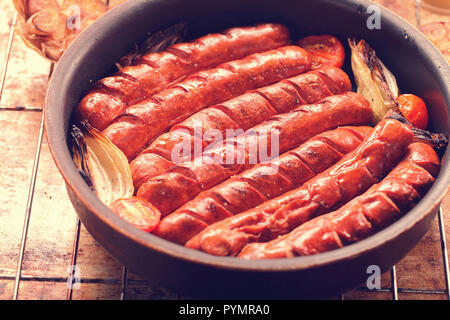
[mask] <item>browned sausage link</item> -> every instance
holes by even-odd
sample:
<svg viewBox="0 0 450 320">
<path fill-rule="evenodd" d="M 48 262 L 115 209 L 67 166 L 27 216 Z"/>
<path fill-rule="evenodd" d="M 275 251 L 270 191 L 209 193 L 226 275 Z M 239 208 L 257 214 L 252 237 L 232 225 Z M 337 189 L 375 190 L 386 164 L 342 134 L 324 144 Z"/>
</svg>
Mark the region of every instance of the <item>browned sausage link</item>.
<svg viewBox="0 0 450 320">
<path fill-rule="evenodd" d="M 201 193 L 195 198 L 161 221 L 154 234 L 171 241 L 183 244 L 209 225 L 230 216 L 244 211 L 301 185 L 314 176 L 323 171 L 335 163 L 358 146 L 364 138 L 368 136 L 373 128 L 361 126 L 359 127 L 343 127 L 317 135 L 298 147 L 284 154 L 267 164 L 260 164 L 236 176 L 232 177 L 219 185 Z"/>
<path fill-rule="evenodd" d="M 274 114 L 287 112 L 300 105 L 308 103 L 316 103 L 328 96 L 345 92 L 351 90 L 351 83 L 349 78 L 342 70 L 335 68 L 329 68 L 324 70 L 303 74 L 254 91 L 229 100 L 219 105 L 215 105 L 200 111 L 173 127 L 170 132 L 163 134 L 154 140 L 130 165 L 134 183 L 136 190 L 145 181 L 157 175 L 163 174 L 169 170 L 167 165 L 159 165 L 162 161 L 161 156 L 165 159 L 164 163 L 170 163 L 172 159 L 172 153 L 178 144 L 184 141 L 192 141 L 190 154 L 176 154 L 180 157 L 187 156 L 193 158 L 196 150 L 195 145 L 198 136 L 205 137 L 198 144 L 202 149 L 214 141 L 207 139 L 205 133 L 213 129 L 225 136 L 228 129 L 237 129 L 246 130 L 267 119 Z"/>
<path fill-rule="evenodd" d="M 301 187 L 288 192 L 259 206 L 240 214 L 226 219 L 210 226 L 189 241 L 185 246 L 216 255 L 237 255 L 245 245 L 251 242 L 269 241 L 289 232 L 298 226 L 315 217 L 337 208 L 360 194 L 379 181 L 398 161 L 403 155 L 413 137 L 411 129 L 404 124 L 396 120 L 388 119 L 381 122 L 375 127 L 371 135 L 357 148 L 333 166 L 310 180 Z"/>
<path fill-rule="evenodd" d="M 422 143 L 414 143 L 409 146 L 409 152 L 401 162 L 378 184 L 370 188 L 367 192 L 353 200 L 338 210 L 312 220 L 300 226 L 288 234 L 277 239 L 266 243 L 258 243 L 247 245 L 239 255 L 240 258 L 253 259 L 286 258 L 301 255 L 310 255 L 332 250 L 359 241 L 384 228 L 391 224 L 412 208 L 421 198 L 431 186 L 439 169 L 439 158 L 429 145 Z"/>
<path fill-rule="evenodd" d="M 130 107 L 109 126 L 103 132 L 114 144 L 120 148 L 129 159 L 133 159 L 149 141 L 172 126 L 182 121 L 196 112 L 210 105 L 225 101 L 241 94 L 248 90 L 258 88 L 304 72 L 310 70 L 311 64 L 311 57 L 304 49 L 294 46 L 288 46 L 277 49 L 251 55 L 240 60 L 236 60 L 223 64 L 216 68 L 199 72 L 190 76 L 182 82 Z"/>
<path fill-rule="evenodd" d="M 81 101 L 76 111 L 77 116 L 81 120 L 87 119 L 92 126 L 100 130 L 104 129 L 118 116 L 124 112 L 126 108 L 146 98 L 179 81 L 185 76 L 204 69 L 213 67 L 228 61 L 238 59 L 254 53 L 266 51 L 290 44 L 288 28 L 278 24 L 263 24 L 252 27 L 231 28 L 221 33 L 210 34 L 188 43 L 181 43 L 173 45 L 163 52 L 146 54 L 133 65 L 126 67 L 114 75 L 100 80 L 93 89 Z"/>
<path fill-rule="evenodd" d="M 199 157 L 190 162 L 183 163 L 172 168 L 171 172 L 158 176 L 146 181 L 138 190 L 137 195 L 149 201 L 160 210 L 163 216 L 169 214 L 204 190 L 208 189 L 236 174 L 250 168 L 261 160 L 258 153 L 253 151 L 253 146 L 263 147 L 267 145 L 267 150 L 271 150 L 271 137 L 274 132 L 278 133 L 279 148 L 278 152 L 283 153 L 299 145 L 319 133 L 345 125 L 367 125 L 373 116 L 368 101 L 355 93 L 349 92 L 344 94 L 327 97 L 318 104 L 306 105 L 295 109 L 288 113 L 278 115 L 248 130 L 244 134 L 223 143 L 214 145 L 211 149 L 205 151 L 203 157 Z"/>
</svg>

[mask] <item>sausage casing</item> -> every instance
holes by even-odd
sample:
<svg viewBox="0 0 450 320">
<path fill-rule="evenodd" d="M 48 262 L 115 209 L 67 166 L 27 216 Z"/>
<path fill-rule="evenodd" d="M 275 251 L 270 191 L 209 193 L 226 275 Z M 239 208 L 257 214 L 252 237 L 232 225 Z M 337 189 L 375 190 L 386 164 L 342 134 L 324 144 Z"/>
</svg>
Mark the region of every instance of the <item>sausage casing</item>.
<svg viewBox="0 0 450 320">
<path fill-rule="evenodd" d="M 213 141 L 207 139 L 207 131 L 213 129 L 226 136 L 227 130 L 232 129 L 244 131 L 252 127 L 276 114 L 288 112 L 298 105 L 316 103 L 328 96 L 345 92 L 351 90 L 351 83 L 349 78 L 342 70 L 335 68 L 329 68 L 320 71 L 305 73 L 253 91 L 219 104 L 204 109 L 171 128 L 170 132 L 164 133 L 157 138 L 135 159 L 130 164 L 135 188 L 138 189 L 143 182 L 155 176 L 160 175 L 168 171 L 170 164 L 175 165 L 172 161 L 172 153 L 177 145 L 186 141 L 191 141 L 190 153 L 181 155 L 193 158 L 197 150 L 196 145 L 201 147 L 201 151 Z"/>
<path fill-rule="evenodd" d="M 130 161 L 146 146 L 148 142 L 169 128 L 185 119 L 196 112 L 213 104 L 222 102 L 242 94 L 246 91 L 257 88 L 309 71 L 311 67 L 311 56 L 302 48 L 295 46 L 286 46 L 276 49 L 251 55 L 239 60 L 230 61 L 212 69 L 201 71 L 191 75 L 183 81 L 152 96 L 128 108 L 107 127 L 103 132 L 107 138 L 123 151 Z"/>
<path fill-rule="evenodd" d="M 356 148 L 371 131 L 370 127 L 362 126 L 358 127 L 343 127 L 316 135 L 300 146 L 285 153 L 270 163 L 260 164 L 225 181 L 219 185 L 201 193 L 196 197 L 162 220 L 154 234 L 171 241 L 184 244 L 195 235 L 211 224 L 251 208 L 301 185 L 338 161 L 346 154 Z"/>
<path fill-rule="evenodd" d="M 91 125 L 100 130 L 104 129 L 118 116 L 124 112 L 126 108 L 146 98 L 179 81 L 184 77 L 200 70 L 213 67 L 228 61 L 242 58 L 253 53 L 266 51 L 290 44 L 288 28 L 278 24 L 262 24 L 252 27 L 244 27 L 232 28 L 216 34 L 210 34 L 188 43 L 175 44 L 162 52 L 145 54 L 134 64 L 124 68 L 114 75 L 100 80 L 96 85 L 82 100 L 76 110 L 77 117 L 81 120 L 88 120 Z"/>
<path fill-rule="evenodd" d="M 334 212 L 316 218 L 300 226 L 288 234 L 267 243 L 255 243 L 246 246 L 239 255 L 240 258 L 253 259 L 286 258 L 301 255 L 311 255 L 336 249 L 361 240 L 386 227 L 394 222 L 411 209 L 423 196 L 433 183 L 439 170 L 439 159 L 432 147 L 425 143 L 417 142 L 410 145 L 406 156 L 381 182 L 373 186 L 366 192 Z"/>
<path fill-rule="evenodd" d="M 186 243 L 186 247 L 202 250 L 213 255 L 237 255 L 245 245 L 251 242 L 269 241 L 289 232 L 298 226 L 315 217 L 329 212 L 339 207 L 365 191 L 380 180 L 402 157 L 413 138 L 413 133 L 408 126 L 396 120 L 388 119 L 379 123 L 374 129 L 371 135 L 357 148 L 333 166 L 310 180 L 301 187 L 288 192 L 247 211 L 214 224 L 204 230 Z"/>
<path fill-rule="evenodd" d="M 345 125 L 368 125 L 372 117 L 372 111 L 367 100 L 355 93 L 349 92 L 344 94 L 327 97 L 319 103 L 310 105 L 305 105 L 295 109 L 290 112 L 278 115 L 248 130 L 243 134 L 221 144 L 216 144 L 210 149 L 204 152 L 203 157 L 197 158 L 190 162 L 180 164 L 172 168 L 169 172 L 146 181 L 138 190 L 137 195 L 150 202 L 160 210 L 163 216 L 168 215 L 201 192 L 210 188 L 238 173 L 251 168 L 255 164 L 261 162 L 260 155 L 253 152 L 252 145 L 267 146 L 267 150 L 271 150 L 271 139 L 274 133 L 278 133 L 278 152 L 283 153 L 299 145 L 317 134 Z"/>
</svg>

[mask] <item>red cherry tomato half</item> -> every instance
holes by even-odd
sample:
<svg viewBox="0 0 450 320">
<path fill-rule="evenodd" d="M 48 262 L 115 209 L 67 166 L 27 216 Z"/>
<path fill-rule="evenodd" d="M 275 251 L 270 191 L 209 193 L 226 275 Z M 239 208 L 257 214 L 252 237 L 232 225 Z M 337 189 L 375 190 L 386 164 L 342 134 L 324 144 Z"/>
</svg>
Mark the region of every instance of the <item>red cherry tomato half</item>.
<svg viewBox="0 0 450 320">
<path fill-rule="evenodd" d="M 297 42 L 297 45 L 303 48 L 311 53 L 313 62 L 312 69 L 314 70 L 326 67 L 336 67 L 340 68 L 343 66 L 345 58 L 345 50 L 341 42 L 336 37 L 329 35 L 322 35 L 320 36 L 309 36 L 302 39 Z"/>
<path fill-rule="evenodd" d="M 416 128 L 422 129 L 426 129 L 428 125 L 428 111 L 425 102 L 420 98 L 414 95 L 410 94 L 403 94 L 398 97 L 399 107 L 400 111 L 406 119 L 410 121 Z"/>
<path fill-rule="evenodd" d="M 133 197 L 128 199 L 120 199 L 115 201 L 111 206 L 112 211 L 116 213 L 120 217 L 132 224 L 139 229 L 146 232 L 150 232 L 154 230 L 158 224 L 161 218 L 161 214 L 159 210 L 146 200 L 137 197 Z"/>
</svg>

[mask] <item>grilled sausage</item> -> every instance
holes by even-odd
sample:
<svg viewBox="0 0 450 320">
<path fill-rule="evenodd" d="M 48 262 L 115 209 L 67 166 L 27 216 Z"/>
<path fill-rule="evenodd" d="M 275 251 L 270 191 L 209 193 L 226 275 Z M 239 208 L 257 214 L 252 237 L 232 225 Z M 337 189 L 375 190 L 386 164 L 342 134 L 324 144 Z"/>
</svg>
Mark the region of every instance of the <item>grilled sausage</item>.
<svg viewBox="0 0 450 320">
<path fill-rule="evenodd" d="M 261 53 L 257 53 L 240 60 L 235 60 L 221 65 L 216 68 L 198 72 L 190 76 L 180 83 L 130 107 L 102 132 L 131 160 L 138 154 L 149 141 L 172 126 L 182 121 L 196 112 L 210 105 L 222 102 L 239 95 L 248 90 L 255 89 L 310 70 L 311 66 L 311 56 L 302 48 L 295 46 L 287 46 Z"/>
<path fill-rule="evenodd" d="M 242 58 L 248 55 L 273 49 L 290 44 L 288 28 L 278 24 L 262 24 L 252 27 L 244 27 L 232 28 L 220 33 L 210 34 L 188 43 L 181 43 L 173 45 L 163 52 L 146 54 L 133 65 L 126 67 L 114 75 L 100 80 L 93 89 L 81 101 L 76 111 L 77 117 L 81 119 L 87 119 L 92 126 L 100 130 L 104 129 L 118 116 L 124 112 L 126 108 L 158 92 L 172 84 L 179 82 L 183 77 L 203 69 L 211 68 L 228 61 Z"/>
<path fill-rule="evenodd" d="M 349 78 L 342 70 L 335 68 L 329 68 L 324 70 L 303 74 L 245 94 L 222 103 L 202 110 L 172 128 L 170 132 L 163 134 L 157 138 L 135 159 L 130 164 L 135 188 L 138 189 L 143 182 L 153 177 L 167 172 L 172 162 L 172 152 L 178 144 L 184 141 L 191 141 L 190 154 L 177 154 L 181 158 L 187 156 L 192 159 L 197 151 L 196 145 L 201 147 L 200 152 L 213 141 L 199 137 L 205 137 L 205 131 L 214 129 L 225 136 L 229 129 L 239 129 L 246 130 L 278 113 L 285 113 L 302 104 L 315 103 L 330 95 L 342 93 L 351 90 L 351 83 Z"/>
<path fill-rule="evenodd" d="M 246 246 L 239 255 L 240 258 L 253 259 L 286 258 L 301 255 L 311 255 L 336 249 L 361 240 L 390 225 L 415 206 L 415 205 L 432 185 L 439 170 L 439 159 L 433 148 L 426 144 L 420 142 L 411 144 L 407 155 L 380 183 L 373 186 L 367 192 L 353 200 L 336 211 L 316 218 L 300 226 L 288 234 L 267 243 L 255 243 Z"/>
<path fill-rule="evenodd" d="M 214 255 L 237 255 L 245 245 L 251 242 L 265 242 L 287 233 L 309 220 L 319 215 L 332 211 L 360 194 L 379 181 L 402 157 L 413 138 L 413 133 L 408 126 L 396 120 L 388 119 L 379 123 L 374 129 L 371 135 L 356 149 L 347 155 L 335 165 L 313 178 L 301 187 L 288 192 L 281 196 L 266 202 L 252 209 L 214 224 L 204 230 L 186 243 L 187 247 L 201 250 Z"/>
<path fill-rule="evenodd" d="M 214 186 L 232 176 L 250 168 L 265 159 L 260 158 L 262 153 L 255 151 L 255 145 L 260 149 L 267 146 L 267 150 L 273 151 L 271 143 L 276 132 L 278 136 L 278 152 L 283 153 L 299 145 L 319 133 L 344 125 L 367 125 L 373 116 L 368 101 L 356 93 L 349 92 L 344 94 L 328 97 L 316 104 L 302 106 L 291 111 L 291 112 L 278 115 L 248 130 L 243 134 L 221 144 L 217 144 L 204 152 L 203 157 L 199 157 L 190 162 L 183 163 L 172 168 L 169 173 L 158 176 L 146 181 L 138 190 L 137 195 L 147 200 L 160 210 L 163 216 L 168 215 L 201 192 Z"/>
<path fill-rule="evenodd" d="M 346 154 L 350 152 L 358 146 L 364 138 L 368 136 L 373 128 L 361 126 L 359 127 L 343 127 L 317 135 L 298 147 L 282 155 L 270 163 L 257 165 L 251 169 L 229 179 L 219 185 L 201 193 L 195 198 L 161 221 L 154 233 L 163 238 L 180 244 L 184 244 L 195 235 L 211 224 L 249 209 L 263 202 L 275 197 L 301 185 L 338 161 Z"/>
</svg>

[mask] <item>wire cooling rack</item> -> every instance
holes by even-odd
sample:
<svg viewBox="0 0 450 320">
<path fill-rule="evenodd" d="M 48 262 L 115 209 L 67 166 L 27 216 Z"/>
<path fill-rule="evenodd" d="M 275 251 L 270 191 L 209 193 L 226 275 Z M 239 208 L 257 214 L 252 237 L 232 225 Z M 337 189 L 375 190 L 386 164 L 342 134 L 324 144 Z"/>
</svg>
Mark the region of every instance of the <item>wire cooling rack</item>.
<svg viewBox="0 0 450 320">
<path fill-rule="evenodd" d="M 20 283 L 24 281 L 57 282 L 66 282 L 73 285 L 68 286 L 66 295 L 66 299 L 72 300 L 74 291 L 74 285 L 77 281 L 94 284 L 109 283 L 120 284 L 121 287 L 119 296 L 110 298 L 117 299 L 126 299 L 127 286 L 131 283 L 141 282 L 146 283 L 144 280 L 138 280 L 128 279 L 128 273 L 125 267 L 122 268 L 122 275 L 121 279 L 78 279 L 76 272 L 77 259 L 80 247 L 80 235 L 82 227 L 80 220 L 77 218 L 71 256 L 71 263 L 68 267 L 70 271 L 67 278 L 61 277 L 31 276 L 26 276 L 22 275 L 24 259 L 32 211 L 33 201 L 35 192 L 36 180 L 39 164 L 44 131 L 43 111 L 42 113 L 36 148 L 34 152 L 34 158 L 29 186 L 21 239 L 15 276 L 7 275 L 0 275 L 0 280 L 14 280 L 13 295 L 14 300 L 18 299 L 19 293 Z M 442 206 L 440 206 L 438 214 L 438 219 L 443 267 L 446 288 L 442 290 L 418 289 L 399 288 L 397 282 L 397 275 L 395 265 L 390 272 L 390 288 L 386 288 L 370 290 L 362 287 L 356 290 L 371 292 L 381 292 L 390 293 L 393 300 L 398 300 L 400 293 L 405 293 L 435 295 L 446 295 L 447 299 L 450 299 L 450 289 L 449 266 Z M 17 20 L 17 13 L 14 13 L 9 32 L 9 36 L 4 60 L 1 68 L 2 72 L 0 78 L 0 99 L 3 93 L 5 85 L 5 81 L 15 33 L 14 27 Z M 416 5 L 415 17 L 417 26 L 421 21 L 420 12 L 418 6 Z M 337 298 L 342 300 L 346 298 L 343 292 Z M 50 77 L 53 71 L 53 65 L 52 63 L 48 77 Z"/>
</svg>

